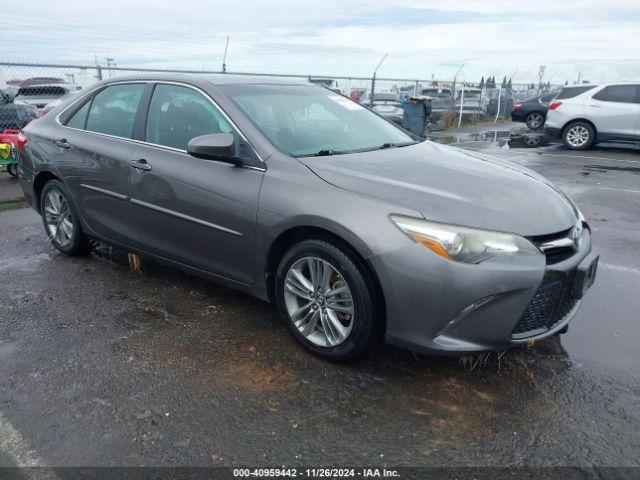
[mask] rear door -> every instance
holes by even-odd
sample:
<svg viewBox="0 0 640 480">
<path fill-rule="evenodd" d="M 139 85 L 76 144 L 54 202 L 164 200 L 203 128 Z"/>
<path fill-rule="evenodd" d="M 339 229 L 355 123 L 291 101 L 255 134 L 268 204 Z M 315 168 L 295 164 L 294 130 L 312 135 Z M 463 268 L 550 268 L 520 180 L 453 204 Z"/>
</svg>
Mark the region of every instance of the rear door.
<svg viewBox="0 0 640 480">
<path fill-rule="evenodd" d="M 132 208 L 130 222 L 134 229 L 135 246 L 181 263 L 246 283 L 255 282 L 255 235 L 258 198 L 264 168 L 251 147 L 230 120 L 204 92 L 187 85 L 158 83 L 153 91 L 144 128 L 144 144 L 138 146 L 133 157 L 146 167 L 131 169 L 130 186 Z M 195 158 L 186 153 L 188 141 L 194 137 L 213 133 L 231 133 L 236 139 L 236 152 L 254 167 L 240 167 L 218 161 Z"/>
<path fill-rule="evenodd" d="M 638 119 L 640 115 L 640 103 L 638 103 L 638 85 L 610 85 L 599 91 L 585 101 L 585 112 L 594 123 L 598 132 L 598 139 L 603 140 L 624 140 L 631 141 L 637 139 L 638 131 Z"/>
<path fill-rule="evenodd" d="M 129 243 L 132 234 L 129 221 L 131 205 L 128 201 L 130 166 L 136 144 L 132 142 L 135 119 L 146 87 L 146 83 L 125 83 L 107 86 L 74 108 L 62 122 L 65 127 L 58 130 L 59 138 L 53 139 L 52 149 L 57 152 L 56 165 L 69 185 L 80 208 L 84 220 L 95 233 L 117 242 Z"/>
</svg>

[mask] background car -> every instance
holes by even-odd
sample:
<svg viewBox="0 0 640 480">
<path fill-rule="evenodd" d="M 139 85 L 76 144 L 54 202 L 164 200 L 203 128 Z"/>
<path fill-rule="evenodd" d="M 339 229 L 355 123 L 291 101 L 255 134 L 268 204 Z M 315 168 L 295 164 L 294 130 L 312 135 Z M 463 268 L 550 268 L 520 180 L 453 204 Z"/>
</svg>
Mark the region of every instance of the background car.
<svg viewBox="0 0 640 480">
<path fill-rule="evenodd" d="M 512 120 L 516 122 L 525 122 L 528 128 L 535 130 L 541 129 L 544 125 L 546 117 L 548 105 L 559 92 L 558 91 L 552 91 L 520 103 L 514 103 L 511 115 Z"/>
<path fill-rule="evenodd" d="M 23 84 L 14 99 L 14 103 L 32 105 L 36 107 L 39 111 L 45 108 L 47 104 L 66 96 L 77 90 L 76 86 L 66 83 L 50 83 L 48 84 L 35 84 L 27 85 Z"/>
<path fill-rule="evenodd" d="M 606 84 L 599 86 L 583 86 L 564 89 L 559 94 L 549 105 L 545 129 L 552 137 L 561 138 L 567 148 L 581 150 L 588 149 L 598 142 L 607 141 L 640 143 L 640 130 L 638 124 L 640 117 L 640 84 Z"/>
<path fill-rule="evenodd" d="M 456 112 L 459 112 L 462 107 L 462 115 L 468 115 L 477 114 L 482 115 L 486 114 L 487 108 L 487 98 L 482 93 L 482 89 L 474 87 L 463 87 L 464 91 L 464 95 L 461 90 L 456 94 L 455 107 Z"/>
<path fill-rule="evenodd" d="M 366 93 L 367 89 L 365 88 L 352 88 L 350 91 L 349 96 L 351 99 L 359 102 L 364 94 Z"/>
<path fill-rule="evenodd" d="M 0 132 L 7 130 L 21 130 L 32 120 L 38 117 L 38 112 L 35 106 L 25 104 L 16 104 L 11 97 L 11 96 L 0 90 Z"/>
<path fill-rule="evenodd" d="M 452 111 L 454 106 L 453 96 L 451 90 L 447 88 L 440 89 L 433 87 L 435 88 L 423 88 L 421 91 L 421 95 L 431 98 L 431 117 L 440 117 L 444 111 Z"/>
<path fill-rule="evenodd" d="M 394 93 L 374 93 L 373 103 L 371 107 L 373 111 L 386 118 L 396 123 L 401 124 L 402 122 L 404 111 L 401 99 L 399 95 Z M 362 104 L 371 105 L 371 100 L 369 95 Z"/>
</svg>

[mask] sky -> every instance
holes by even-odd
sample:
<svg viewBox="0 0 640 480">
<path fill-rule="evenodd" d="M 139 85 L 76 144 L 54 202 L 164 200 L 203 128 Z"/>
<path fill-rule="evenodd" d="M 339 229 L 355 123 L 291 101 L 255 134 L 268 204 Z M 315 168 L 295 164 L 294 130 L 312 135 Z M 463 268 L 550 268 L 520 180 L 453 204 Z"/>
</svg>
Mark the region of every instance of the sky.
<svg viewBox="0 0 640 480">
<path fill-rule="evenodd" d="M 96 58 L 102 65 L 109 56 L 120 66 L 148 66 L 216 70 L 221 68 L 226 39 L 230 35 L 227 63 L 227 71 L 319 75 L 370 76 L 384 54 L 389 54 L 378 72 L 378 77 L 450 80 L 460 67 L 459 80 L 477 83 L 482 76 L 494 75 L 499 81 L 505 76 L 515 83 L 536 82 L 539 66 L 546 65 L 544 80 L 553 83 L 575 82 L 578 77 L 594 82 L 640 80 L 640 2 L 627 0 L 517 1 L 495 0 L 473 1 L 318 0 L 314 1 L 202 0 L 30 0 L 21 4 L 0 0 L 3 13 L 3 32 L 0 38 L 0 61 L 53 62 L 94 64 Z"/>
</svg>

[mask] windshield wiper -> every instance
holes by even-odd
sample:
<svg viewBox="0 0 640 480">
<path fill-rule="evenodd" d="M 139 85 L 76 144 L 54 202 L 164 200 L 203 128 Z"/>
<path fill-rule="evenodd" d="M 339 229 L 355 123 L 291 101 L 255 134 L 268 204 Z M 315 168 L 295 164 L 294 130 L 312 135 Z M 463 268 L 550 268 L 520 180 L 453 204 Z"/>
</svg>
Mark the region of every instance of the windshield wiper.
<svg viewBox="0 0 640 480">
<path fill-rule="evenodd" d="M 324 149 L 319 151 L 314 155 L 317 156 L 327 156 L 334 155 L 336 152 L 334 150 L 330 149 Z"/>
</svg>

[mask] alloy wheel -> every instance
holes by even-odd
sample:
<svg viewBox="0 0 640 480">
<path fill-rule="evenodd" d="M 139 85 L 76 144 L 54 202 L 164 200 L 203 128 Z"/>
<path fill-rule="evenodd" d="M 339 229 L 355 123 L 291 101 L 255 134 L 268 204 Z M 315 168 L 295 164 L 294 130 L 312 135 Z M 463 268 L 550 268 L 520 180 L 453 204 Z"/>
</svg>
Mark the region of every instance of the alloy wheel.
<svg viewBox="0 0 640 480">
<path fill-rule="evenodd" d="M 567 132 L 566 136 L 567 142 L 570 146 L 575 147 L 581 147 L 587 144 L 589 140 L 590 134 L 586 127 L 581 125 L 577 125 L 570 128 Z"/>
<path fill-rule="evenodd" d="M 50 190 L 45 197 L 44 202 L 44 211 L 45 221 L 49 235 L 60 247 L 64 248 L 70 245 L 73 240 L 74 231 L 74 227 L 71 210 L 68 202 L 62 194 L 56 190 Z"/>
<path fill-rule="evenodd" d="M 528 118 L 527 125 L 530 129 L 540 129 L 543 124 L 543 118 L 541 114 L 539 113 L 535 112 L 530 114 Z"/>
<path fill-rule="evenodd" d="M 332 264 L 321 258 L 313 256 L 306 256 L 295 261 L 290 267 L 286 274 L 284 284 L 284 295 L 285 303 L 290 319 L 301 334 L 309 341 L 316 345 L 324 347 L 334 347 L 341 344 L 347 339 L 353 328 L 355 316 L 354 303 L 350 288 L 344 278 Z"/>
</svg>

